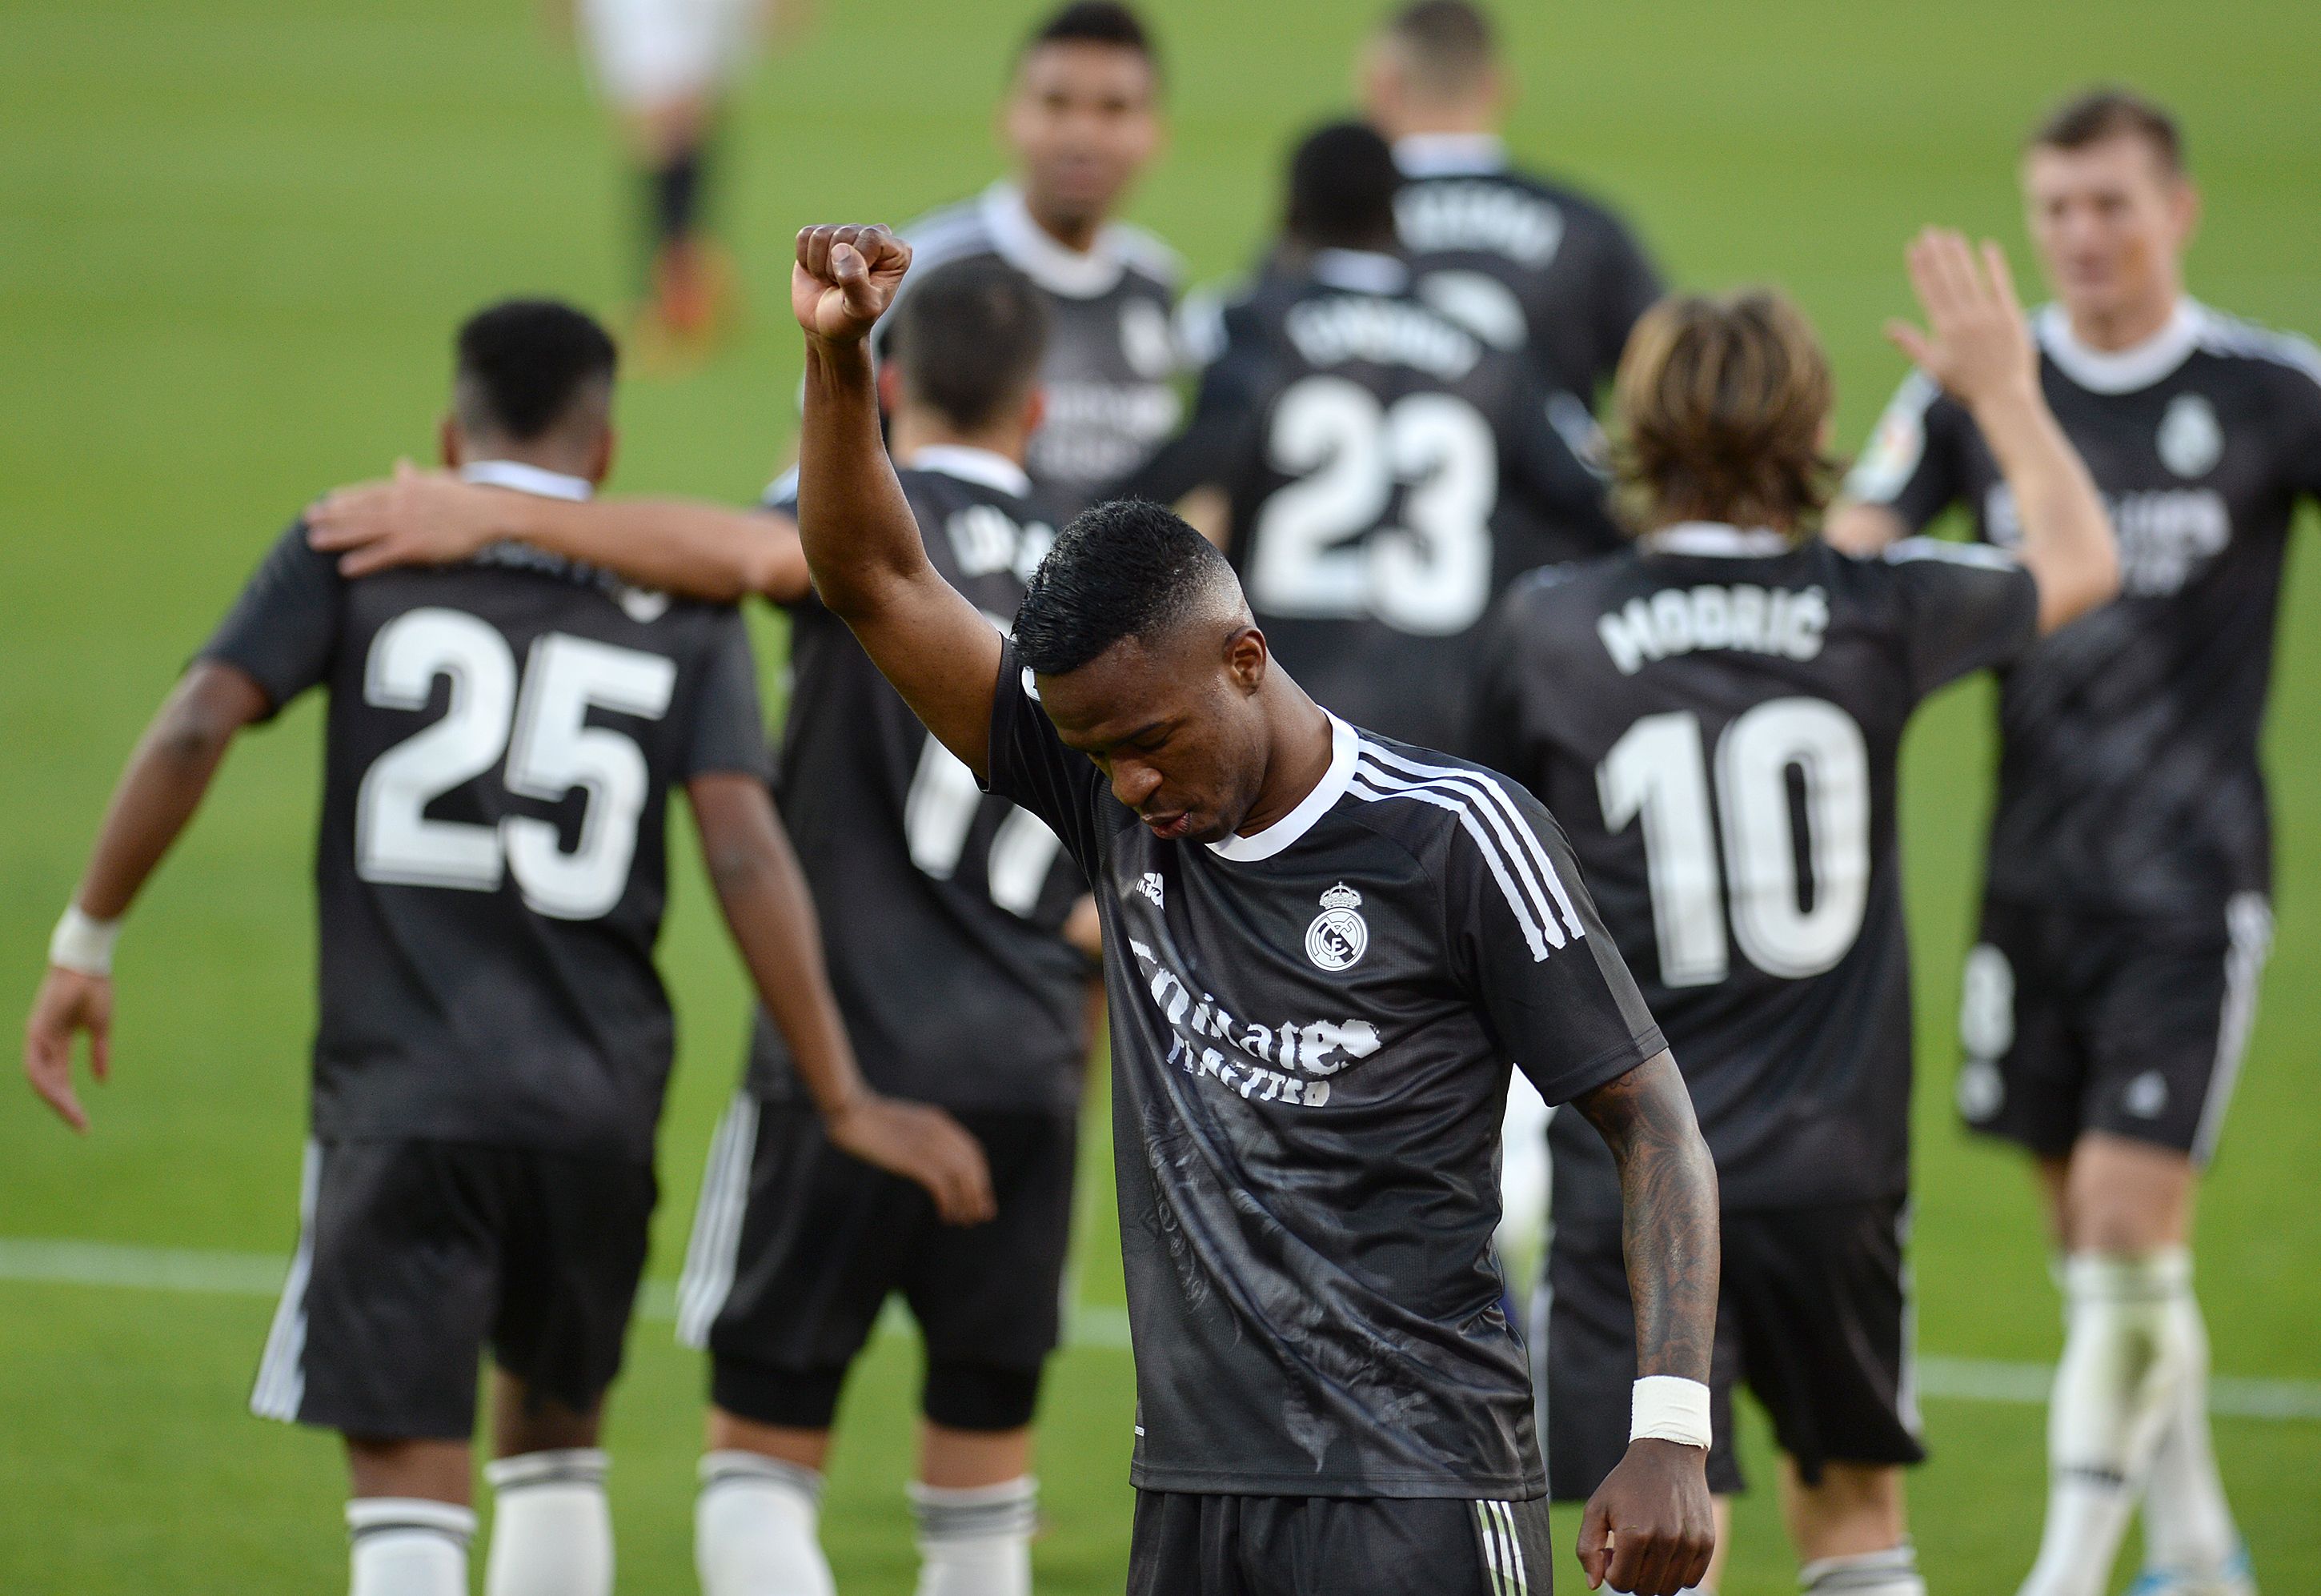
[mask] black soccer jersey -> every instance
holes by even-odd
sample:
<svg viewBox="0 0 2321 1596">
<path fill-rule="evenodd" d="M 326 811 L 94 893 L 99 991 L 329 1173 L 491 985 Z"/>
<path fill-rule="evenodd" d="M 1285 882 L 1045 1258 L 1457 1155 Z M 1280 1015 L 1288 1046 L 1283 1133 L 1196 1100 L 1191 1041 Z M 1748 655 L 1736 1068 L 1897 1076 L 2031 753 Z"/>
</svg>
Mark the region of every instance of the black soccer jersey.
<svg viewBox="0 0 2321 1596">
<path fill-rule="evenodd" d="M 497 545 L 463 566 L 397 570 L 350 582 L 338 576 L 336 557 L 310 550 L 302 523 L 283 534 L 202 654 L 247 671 L 278 710 L 311 686 L 329 689 L 323 809 L 317 845 L 320 995 L 314 1065 L 313 1128 L 323 1139 L 425 1138 L 650 1158 L 672 1048 L 672 1015 L 651 958 L 666 898 L 665 818 L 669 785 L 707 772 L 767 773 L 753 659 L 738 612 L 630 588 L 597 571 L 516 545 Z M 586 485 L 502 466 L 469 474 L 517 488 Z"/>
<path fill-rule="evenodd" d="M 2298 497 L 2321 492 L 2321 351 L 2185 301 L 2168 328 L 2142 347 L 2109 355 L 2085 348 L 2053 306 L 2036 315 L 2045 396 L 2105 497 L 2121 543 L 2122 597 L 2056 633 L 2006 675 L 2000 706 L 2002 761 L 1989 862 L 1989 893 L 1998 900 L 2222 922 L 2222 906 L 2236 893 L 2270 889 L 2269 812 L 2258 752 L 2288 531 Z M 1963 501 L 1981 538 L 2006 548 L 2021 538 L 2017 510 L 1970 416 L 1919 374 L 1906 380 L 1848 485 L 1854 497 L 1891 507 L 1913 529 Z"/>
<path fill-rule="evenodd" d="M 1020 189 L 1002 181 L 976 198 L 932 213 L 903 229 L 915 258 L 901 295 L 945 264 L 982 257 L 998 257 L 1028 277 L 1047 297 L 1051 324 L 1042 378 L 1046 419 L 1030 441 L 1027 461 L 1042 507 L 1063 518 L 1093 502 L 1104 487 L 1138 467 L 1178 427 L 1183 406 L 1175 381 L 1181 365 L 1172 318 L 1180 269 L 1176 256 L 1154 236 L 1127 223 L 1106 223 L 1085 255 L 1061 246 L 1031 217 Z"/>
<path fill-rule="evenodd" d="M 1395 157 L 1406 179 L 1397 199 L 1397 229 L 1421 297 L 1503 349 L 1522 351 L 1548 388 L 1576 397 L 1583 406 L 1571 419 L 1572 433 L 1585 427 L 1597 391 L 1610 379 L 1635 322 L 1664 292 L 1659 274 L 1629 228 L 1612 211 L 1569 188 L 1511 169 L 1498 139 L 1460 135 L 1417 135 L 1397 141 Z"/>
<path fill-rule="evenodd" d="M 819 909 L 833 986 L 865 1077 L 879 1090 L 955 1108 L 1068 1112 L 1077 1105 L 1085 1065 L 1086 961 L 1060 937 L 1061 925 L 1086 886 L 1052 829 L 1034 815 L 980 791 L 969 770 L 928 733 L 840 620 L 810 597 L 791 609 L 793 687 L 775 791 Z M 1022 497 L 1028 485 L 1012 461 L 979 450 L 933 448 L 920 451 L 899 477 L 935 567 L 1003 630 L 1011 624 L 1027 577 L 1054 537 Z M 755 1028 L 750 1079 L 753 1091 L 771 1100 L 802 1097 L 784 1038 L 761 1011 Z"/>
<path fill-rule="evenodd" d="M 1278 1495 L 1525 1498 L 1543 1491 L 1524 1357 L 1500 1308 L 1504 1286 L 1492 1255 L 1499 1127 L 1512 1060 L 1552 1103 L 1588 1091 L 1661 1051 L 1664 1044 L 1582 887 L 1561 834 L 1536 800 L 1488 772 L 1338 724 L 1329 774 L 1291 813 L 1260 834 L 1210 845 L 1157 838 L 1057 736 L 1011 646 L 1004 652 L 991 729 L 990 786 L 1049 820 L 1088 872 L 1104 922 L 1113 1042 L 1115 1162 L 1140 1403 L 1133 1482 L 1147 1490 Z"/>
<path fill-rule="evenodd" d="M 1307 271 L 1271 273 L 1224 314 L 1224 349 L 1205 372 L 1192 424 L 1123 491 L 1168 503 L 1202 485 L 1222 488 L 1231 498 L 1230 553 L 1257 620 L 1286 668 L 1324 706 L 1383 734 L 1434 745 L 1452 740 L 1466 725 L 1477 629 L 1493 601 L 1521 571 L 1612 546 L 1616 540 L 1601 506 L 1602 483 L 1580 463 L 1548 419 L 1548 396 L 1519 359 L 1497 350 L 1414 296 L 1402 265 L 1386 256 L 1323 251 Z"/>
<path fill-rule="evenodd" d="M 1537 574 L 1514 590 L 1493 629 L 1482 698 L 1481 757 L 1526 783 L 1564 822 L 1588 882 L 1689 1083 L 1727 1207 L 1740 1208 L 1877 1199 L 1906 1190 L 1912 1022 L 1896 821 L 1896 770 L 1904 723 L 1925 695 L 1961 673 L 2016 657 L 2035 636 L 2036 588 L 2026 572 L 1996 552 L 1912 539 L 1875 561 L 1845 558 L 1817 540 L 1791 550 L 1774 534 L 1686 525 L 1603 560 Z M 1609 1154 L 1591 1127 L 1566 1114 L 1551 1126 L 1558 1219 L 1616 1215 L 1619 1192 Z"/>
</svg>

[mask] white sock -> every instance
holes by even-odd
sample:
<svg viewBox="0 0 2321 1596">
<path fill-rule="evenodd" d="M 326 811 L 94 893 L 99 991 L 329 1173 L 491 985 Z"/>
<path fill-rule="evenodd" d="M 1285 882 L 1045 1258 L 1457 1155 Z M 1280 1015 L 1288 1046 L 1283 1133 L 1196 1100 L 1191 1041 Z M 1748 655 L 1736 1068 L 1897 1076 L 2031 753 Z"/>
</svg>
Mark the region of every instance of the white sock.
<svg viewBox="0 0 2321 1596">
<path fill-rule="evenodd" d="M 818 1541 L 817 1529 L 822 1474 L 813 1470 L 745 1450 L 709 1452 L 700 1462 L 701 1488 L 696 1512 L 696 1560 L 704 1596 L 834 1596 L 834 1580 Z"/>
<path fill-rule="evenodd" d="M 1804 1564 L 1800 1570 L 1800 1589 L 1808 1596 L 1926 1596 L 1926 1587 L 1916 1565 L 1914 1546 L 1907 1540 L 1899 1546 L 1879 1552 L 1826 1558 Z"/>
<path fill-rule="evenodd" d="M 2020 1596 L 2100 1596 L 2164 1427 L 2174 1411 L 2193 1356 L 2173 1303 L 2189 1290 L 2189 1263 L 2184 1248 L 2170 1248 L 2142 1255 L 2074 1254 L 2062 1265 L 2068 1332 L 2052 1396 L 2049 1420 L 2050 1495 L 2040 1553 Z"/>
<path fill-rule="evenodd" d="M 939 1488 L 914 1482 L 907 1488 L 917 1525 L 917 1542 L 923 1562 L 915 1596 L 1029 1596 L 1031 1582 L 1029 1544 L 1037 1516 L 1037 1482 L 1029 1475 L 994 1485 L 970 1488 Z"/>
<path fill-rule="evenodd" d="M 2151 1465 L 2143 1502 L 2147 1566 L 2210 1576 L 2225 1569 L 2240 1549 L 2240 1540 L 2214 1458 L 2207 1409 L 2209 1347 L 2202 1315 L 2189 1283 L 2171 1301 L 2169 1311 L 2178 1322 L 2173 1332 L 2183 1346 L 2186 1369 Z"/>
<path fill-rule="evenodd" d="M 346 1516 L 350 1539 L 350 1596 L 467 1596 L 468 1548 L 478 1521 L 469 1509 L 428 1499 L 360 1498 L 347 1503 Z"/>
<path fill-rule="evenodd" d="M 485 1467 L 485 1477 L 496 1494 L 485 1584 L 487 1596 L 612 1596 L 614 1565 L 613 1531 L 604 1482 L 609 1459 L 601 1449 L 579 1448 L 539 1451 L 495 1461 Z"/>
</svg>

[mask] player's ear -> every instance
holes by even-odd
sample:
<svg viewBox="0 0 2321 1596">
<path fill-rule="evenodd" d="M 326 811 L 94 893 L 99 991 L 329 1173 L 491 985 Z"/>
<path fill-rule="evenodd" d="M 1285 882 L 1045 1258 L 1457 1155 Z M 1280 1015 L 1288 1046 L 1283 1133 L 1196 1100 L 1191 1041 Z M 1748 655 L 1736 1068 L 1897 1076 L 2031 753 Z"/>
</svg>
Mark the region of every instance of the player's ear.
<svg viewBox="0 0 2321 1596">
<path fill-rule="evenodd" d="M 881 410 L 891 418 L 898 410 L 903 400 L 899 362 L 889 358 L 878 360 L 875 378 L 877 396 Z"/>
<path fill-rule="evenodd" d="M 600 432 L 593 451 L 587 478 L 592 486 L 600 486 L 608 479 L 616 452 L 618 439 L 617 430 L 608 424 Z"/>
<path fill-rule="evenodd" d="M 1263 682 L 1270 662 L 1270 649 L 1261 631 L 1253 625 L 1241 626 L 1227 639 L 1225 646 L 1225 664 L 1228 674 L 1244 693 L 1254 693 Z"/>
<path fill-rule="evenodd" d="M 2179 251 L 2189 245 L 2197 232 L 2203 212 L 2202 196 L 2198 187 L 2188 175 L 2176 179 L 2171 197 L 2171 205 Z"/>
<path fill-rule="evenodd" d="M 448 413 L 439 420 L 439 455 L 442 465 L 447 469 L 457 470 L 463 463 L 460 434 L 455 416 Z"/>
<path fill-rule="evenodd" d="M 1044 388 L 1035 385 L 1027 395 L 1019 412 L 1018 423 L 1026 440 L 1038 430 L 1046 418 L 1048 407 Z"/>
</svg>

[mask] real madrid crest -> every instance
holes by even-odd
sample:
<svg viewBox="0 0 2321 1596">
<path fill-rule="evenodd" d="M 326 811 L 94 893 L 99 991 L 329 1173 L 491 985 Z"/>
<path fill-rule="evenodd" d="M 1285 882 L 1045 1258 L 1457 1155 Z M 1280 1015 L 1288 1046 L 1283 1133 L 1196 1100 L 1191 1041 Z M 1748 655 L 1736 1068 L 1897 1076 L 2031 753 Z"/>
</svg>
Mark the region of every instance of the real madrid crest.
<svg viewBox="0 0 2321 1596">
<path fill-rule="evenodd" d="M 2177 476 L 2189 479 L 2205 476 L 2221 459 L 2225 442 L 2221 424 L 2213 405 L 2204 397 L 2195 393 L 2180 394 L 2167 407 L 2157 432 L 2156 443 L 2161 461 Z"/>
<path fill-rule="evenodd" d="M 1359 892 L 1341 881 L 1320 895 L 1321 912 L 1310 924 L 1304 941 L 1308 958 L 1324 971 L 1341 971 L 1355 964 L 1367 950 L 1368 926 L 1358 911 L 1362 900 Z"/>
</svg>

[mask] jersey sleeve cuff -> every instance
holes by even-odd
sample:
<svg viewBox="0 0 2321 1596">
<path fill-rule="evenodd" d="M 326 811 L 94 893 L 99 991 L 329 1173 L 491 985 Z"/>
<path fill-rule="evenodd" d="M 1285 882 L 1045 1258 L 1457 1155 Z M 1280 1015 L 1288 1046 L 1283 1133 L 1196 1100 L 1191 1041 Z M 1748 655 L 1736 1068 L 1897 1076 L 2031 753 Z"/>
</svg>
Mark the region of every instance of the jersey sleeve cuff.
<svg viewBox="0 0 2321 1596">
<path fill-rule="evenodd" d="M 1564 1071 L 1545 1081 L 1525 1071 L 1544 1101 L 1555 1107 L 1567 1103 L 1623 1075 L 1669 1047 L 1661 1029 L 1655 1025 L 1622 1044 Z"/>
</svg>

